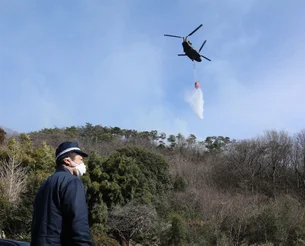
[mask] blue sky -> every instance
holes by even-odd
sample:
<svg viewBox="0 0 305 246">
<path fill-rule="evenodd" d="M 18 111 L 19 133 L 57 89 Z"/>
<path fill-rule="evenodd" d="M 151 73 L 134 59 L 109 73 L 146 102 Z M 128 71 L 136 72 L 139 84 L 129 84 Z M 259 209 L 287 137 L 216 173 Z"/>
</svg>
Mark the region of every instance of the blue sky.
<svg viewBox="0 0 305 246">
<path fill-rule="evenodd" d="M 47 127 L 81 126 L 87 122 L 109 126 L 141 130 L 155 130 L 168 133 L 194 134 L 200 139 L 213 135 L 222 135 L 237 139 L 254 137 L 269 129 L 286 130 L 293 135 L 305 127 L 305 107 L 302 99 L 305 89 L 305 30 L 303 26 L 305 22 L 305 0 L 288 1 L 262 0 L 183 0 L 153 1 L 135 0 L 99 1 L 95 0 L 37 1 L 0 0 L 0 80 L 1 86 L 0 109 L 0 124 L 15 130 L 26 132 Z M 195 47 L 199 48 L 203 41 L 208 40 L 201 53 L 210 58 L 212 62 L 205 61 L 196 64 L 197 79 L 201 84 L 204 101 L 204 120 L 199 119 L 185 100 L 185 94 L 194 90 L 193 64 L 188 58 L 176 56 L 182 52 L 181 39 L 163 37 L 164 33 L 185 36 L 200 24 L 204 24 L 190 39 Z"/>
</svg>

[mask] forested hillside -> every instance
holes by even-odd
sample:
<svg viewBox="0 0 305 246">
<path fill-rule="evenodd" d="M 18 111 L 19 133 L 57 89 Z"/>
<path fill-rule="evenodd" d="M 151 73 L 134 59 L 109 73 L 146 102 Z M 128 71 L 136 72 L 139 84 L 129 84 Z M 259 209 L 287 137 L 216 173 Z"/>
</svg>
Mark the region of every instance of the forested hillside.
<svg viewBox="0 0 305 246">
<path fill-rule="evenodd" d="M 0 129 L 0 235 L 29 242 L 33 200 L 39 186 L 55 169 L 55 149 L 61 141 L 76 140 L 90 155 L 85 161 L 89 171 L 81 177 L 86 187 L 90 226 L 96 245 L 169 245 L 205 245 L 209 246 L 244 245 L 279 245 L 284 246 L 305 245 L 305 130 L 290 137 L 286 132 L 269 130 L 255 138 L 236 141 L 227 136 L 210 136 L 204 141 L 198 141 L 196 136 L 168 135 L 155 131 L 141 132 L 134 130 L 88 124 L 86 126 L 48 129 L 11 136 Z"/>
</svg>

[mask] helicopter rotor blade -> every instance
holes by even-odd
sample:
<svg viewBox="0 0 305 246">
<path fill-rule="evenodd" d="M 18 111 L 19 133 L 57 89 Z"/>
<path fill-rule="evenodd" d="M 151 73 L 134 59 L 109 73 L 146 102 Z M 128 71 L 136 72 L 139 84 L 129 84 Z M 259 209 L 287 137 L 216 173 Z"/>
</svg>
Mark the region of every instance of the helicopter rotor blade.
<svg viewBox="0 0 305 246">
<path fill-rule="evenodd" d="M 206 40 L 205 40 L 199 50 L 199 53 L 201 51 L 206 42 Z"/>
<path fill-rule="evenodd" d="M 202 25 L 201 23 L 195 30 L 190 33 L 187 37 L 190 36 L 198 30 Z"/>
<path fill-rule="evenodd" d="M 164 34 L 164 36 L 173 37 L 179 38 L 183 38 L 184 37 L 174 35 Z"/>
<path fill-rule="evenodd" d="M 212 61 L 210 59 L 202 55 L 200 56 L 202 57 L 210 61 Z"/>
</svg>

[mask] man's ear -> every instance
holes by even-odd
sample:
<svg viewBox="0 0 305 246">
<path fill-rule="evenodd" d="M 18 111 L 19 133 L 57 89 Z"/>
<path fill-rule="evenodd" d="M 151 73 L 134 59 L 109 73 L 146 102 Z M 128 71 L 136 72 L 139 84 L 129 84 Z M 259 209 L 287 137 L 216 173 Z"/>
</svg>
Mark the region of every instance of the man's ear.
<svg viewBox="0 0 305 246">
<path fill-rule="evenodd" d="M 70 166 L 70 162 L 69 158 L 64 158 L 64 161 L 65 165 Z"/>
</svg>

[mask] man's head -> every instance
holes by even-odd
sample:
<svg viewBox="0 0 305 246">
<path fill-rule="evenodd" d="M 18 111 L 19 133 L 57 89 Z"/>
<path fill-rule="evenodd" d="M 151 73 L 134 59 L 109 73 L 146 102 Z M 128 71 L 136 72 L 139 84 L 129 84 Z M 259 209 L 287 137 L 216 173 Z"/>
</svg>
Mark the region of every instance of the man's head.
<svg viewBox="0 0 305 246">
<path fill-rule="evenodd" d="M 62 143 L 57 147 L 56 152 L 56 165 L 59 166 L 63 165 L 64 166 L 71 170 L 71 169 L 77 172 L 75 174 L 79 176 L 84 174 L 86 172 L 86 168 L 83 162 L 83 157 L 88 157 L 88 154 L 87 154 L 80 149 L 77 142 L 71 142 L 67 141 Z"/>
</svg>

